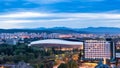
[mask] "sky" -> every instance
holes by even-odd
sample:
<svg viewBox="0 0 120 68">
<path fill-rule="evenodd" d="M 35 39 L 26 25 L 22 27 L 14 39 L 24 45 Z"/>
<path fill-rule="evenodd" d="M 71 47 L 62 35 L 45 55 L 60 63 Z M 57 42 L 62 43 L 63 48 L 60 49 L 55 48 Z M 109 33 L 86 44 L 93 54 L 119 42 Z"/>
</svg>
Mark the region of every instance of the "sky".
<svg viewBox="0 0 120 68">
<path fill-rule="evenodd" d="M 19 28 L 33 28 L 44 27 L 48 28 L 55 27 L 61 27 L 78 28 L 96 27 L 120 27 L 120 0 L 0 0 L 0 28 L 4 29 Z"/>
</svg>

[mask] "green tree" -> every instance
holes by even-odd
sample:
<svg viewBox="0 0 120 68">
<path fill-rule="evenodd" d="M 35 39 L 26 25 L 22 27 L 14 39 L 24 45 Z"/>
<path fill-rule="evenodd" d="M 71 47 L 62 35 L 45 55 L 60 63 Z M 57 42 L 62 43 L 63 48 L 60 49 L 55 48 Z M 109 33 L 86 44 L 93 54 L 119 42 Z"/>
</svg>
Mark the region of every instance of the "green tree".
<svg viewBox="0 0 120 68">
<path fill-rule="evenodd" d="M 72 60 L 68 62 L 68 68 L 79 68 L 78 64 L 76 63 L 77 62 Z"/>
<path fill-rule="evenodd" d="M 58 68 L 68 68 L 67 64 L 63 63 L 61 63 Z"/>
</svg>

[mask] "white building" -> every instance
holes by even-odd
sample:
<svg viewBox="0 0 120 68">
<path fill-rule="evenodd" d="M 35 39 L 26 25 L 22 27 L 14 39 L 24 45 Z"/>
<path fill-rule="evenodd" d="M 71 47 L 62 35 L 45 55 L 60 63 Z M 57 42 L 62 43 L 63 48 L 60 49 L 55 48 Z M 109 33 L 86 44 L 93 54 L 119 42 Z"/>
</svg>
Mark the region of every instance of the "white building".
<svg viewBox="0 0 120 68">
<path fill-rule="evenodd" d="M 103 40 L 86 40 L 84 43 L 84 55 L 86 59 L 104 59 L 102 58 L 110 59 L 111 55 L 111 46 L 109 41 Z"/>
</svg>

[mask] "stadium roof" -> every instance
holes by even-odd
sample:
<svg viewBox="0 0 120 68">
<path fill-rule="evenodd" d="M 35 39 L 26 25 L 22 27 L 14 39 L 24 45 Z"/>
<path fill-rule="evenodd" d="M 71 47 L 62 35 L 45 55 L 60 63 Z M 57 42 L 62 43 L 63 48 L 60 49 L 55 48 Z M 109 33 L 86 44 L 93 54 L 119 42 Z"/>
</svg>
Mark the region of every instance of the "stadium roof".
<svg viewBox="0 0 120 68">
<path fill-rule="evenodd" d="M 58 44 L 71 45 L 83 45 L 83 42 L 70 41 L 63 40 L 57 39 L 48 39 L 44 40 L 40 40 L 31 42 L 30 45 L 39 44 Z"/>
</svg>

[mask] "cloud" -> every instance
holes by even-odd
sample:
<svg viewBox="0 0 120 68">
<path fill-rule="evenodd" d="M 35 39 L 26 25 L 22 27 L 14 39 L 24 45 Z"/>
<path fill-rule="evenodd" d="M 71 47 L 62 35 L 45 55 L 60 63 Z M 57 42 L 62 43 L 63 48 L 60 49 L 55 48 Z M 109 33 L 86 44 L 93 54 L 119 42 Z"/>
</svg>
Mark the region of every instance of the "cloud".
<svg viewBox="0 0 120 68">
<path fill-rule="evenodd" d="M 6 19 L 12 19 L 10 18 L 15 19 L 30 19 L 28 18 L 33 19 L 31 18 L 36 19 L 42 19 L 42 18 L 46 19 L 51 18 L 55 19 L 56 18 L 60 18 L 58 19 L 62 18 L 65 19 L 63 18 L 67 19 L 65 18 L 69 19 L 67 18 L 72 19 L 84 19 L 82 20 L 93 19 L 91 20 L 96 19 L 120 19 L 120 14 L 116 13 L 117 14 L 113 13 L 115 14 L 109 13 L 48 13 L 34 12 L 16 12 L 18 13 L 14 13 L 4 14 L 0 15 L 0 18 L 3 19 L 3 18 Z"/>
<path fill-rule="evenodd" d="M 1 24 L 0 22 L 0 28 L 8 29 L 13 28 L 24 28 L 24 26 L 21 26 L 17 24 L 24 22 L 23 23 L 27 22 L 26 21 L 20 20 L 0 20 Z"/>
<path fill-rule="evenodd" d="M 120 13 L 120 10 L 119 9 L 115 9 L 115 10 L 106 11 L 105 13 Z"/>
<path fill-rule="evenodd" d="M 84 2 L 102 2 L 107 0 L 79 0 L 77 1 Z"/>
<path fill-rule="evenodd" d="M 0 2 L 13 2 L 17 0 L 15 0 L 0 0 Z"/>
<path fill-rule="evenodd" d="M 0 15 L 1 28 L 6 28 L 5 26 L 6 24 L 7 28 L 28 28 L 43 27 L 49 27 L 62 26 L 76 28 L 85 27 L 94 26 L 92 27 L 96 26 L 94 27 L 105 26 L 109 26 L 113 27 L 111 26 L 119 27 L 120 23 L 119 25 L 120 19 L 120 14 L 118 13 L 113 13 L 115 14 L 109 13 L 50 13 L 34 12 L 17 12 L 15 13 L 8 13 Z M 3 25 L 4 27 L 1 26 Z M 9 24 L 11 25 L 8 25 Z"/>
<path fill-rule="evenodd" d="M 28 23 L 32 22 L 32 20 L 3 20 L 1 21 L 0 22 L 1 22 L 5 24 L 17 24 L 22 23 L 20 24 L 24 23 Z M 34 22 L 35 21 L 33 21 L 33 22 Z"/>
<path fill-rule="evenodd" d="M 4 29 L 17 28 L 24 28 L 24 27 L 17 24 L 6 24 L 2 23 L 0 26 L 1 29 L 5 28 Z"/>
<path fill-rule="evenodd" d="M 69 2 L 67 3 L 74 2 L 101 2 L 106 0 L 38 0 L 40 1 L 32 0 L 25 0 L 32 3 L 41 4 L 51 4 L 64 2 Z"/>
<path fill-rule="evenodd" d="M 40 17 L 49 16 L 49 14 L 40 13 L 32 12 L 20 12 L 16 13 L 12 13 L 1 15 L 0 14 L 0 18 L 23 18 L 36 17 Z"/>
<path fill-rule="evenodd" d="M 18 12 L 14 13 L 16 12 L 12 13 L 4 14 L 0 15 L 0 18 L 15 18 L 13 19 L 20 18 L 51 18 L 49 17 L 54 18 L 75 18 L 88 19 L 120 19 L 120 14 L 116 13 L 111 14 L 113 13 L 48 13 L 34 12 Z"/>
<path fill-rule="evenodd" d="M 67 12 L 65 13 L 70 12 L 78 13 L 83 12 L 83 13 L 86 12 L 90 13 L 91 12 L 103 12 L 112 10 L 117 9 L 115 10 L 120 9 L 119 6 L 119 2 L 115 0 L 116 1 L 111 0 L 113 1 L 103 0 L 0 0 L 0 4 L 2 7 L 0 9 L 1 12 L 5 12 L 18 11 L 34 11 L 32 10 L 37 11 L 38 11 L 42 12 L 40 11 L 47 12 Z M 112 2 L 114 5 L 111 5 Z"/>
<path fill-rule="evenodd" d="M 32 0 L 26 0 L 26 1 L 38 4 L 52 4 L 62 2 L 67 2 L 69 0 L 38 0 L 40 1 Z"/>
</svg>

